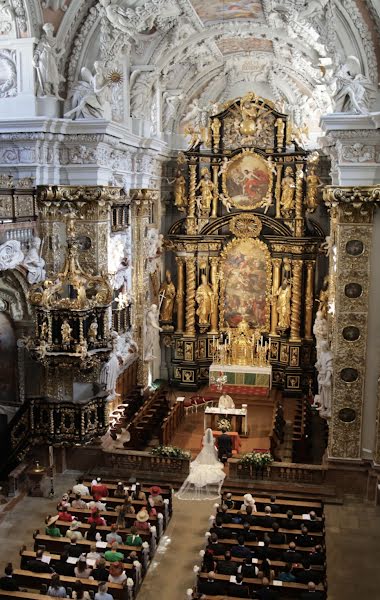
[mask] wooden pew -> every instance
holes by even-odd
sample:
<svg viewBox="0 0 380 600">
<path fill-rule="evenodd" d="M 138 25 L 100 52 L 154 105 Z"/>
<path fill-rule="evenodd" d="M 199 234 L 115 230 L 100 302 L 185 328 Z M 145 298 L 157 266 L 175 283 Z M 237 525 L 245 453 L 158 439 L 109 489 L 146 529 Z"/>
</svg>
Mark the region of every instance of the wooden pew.
<svg viewBox="0 0 380 600">
<path fill-rule="evenodd" d="M 13 574 L 15 578 L 19 583 L 22 586 L 33 589 L 40 589 L 43 584 L 49 586 L 51 581 L 51 574 L 39 573 L 35 573 L 31 571 L 19 569 L 14 569 Z M 95 580 L 86 579 L 67 576 L 60 576 L 61 584 L 66 587 L 73 587 L 76 581 L 81 581 L 85 589 L 89 591 L 92 590 L 96 593 L 100 582 Z M 127 591 L 122 584 L 108 583 L 108 590 L 115 600 L 127 600 Z"/>
<path fill-rule="evenodd" d="M 20 598 L 26 600 L 51 600 L 51 596 L 46 595 L 35 592 L 27 591 L 22 592 L 17 590 L 16 592 L 12 591 L 0 590 L 0 597 L 13 598 Z"/>
<path fill-rule="evenodd" d="M 323 512 L 323 503 L 319 501 L 284 499 L 276 496 L 276 504 L 281 507 L 284 507 L 284 511 L 290 509 L 295 513 L 302 514 L 314 510 L 318 516 L 322 516 Z M 244 503 L 244 493 L 249 493 L 248 490 L 243 493 L 238 493 L 233 490 L 223 490 L 223 496 L 230 491 L 232 494 L 232 500 L 237 503 Z M 271 503 L 269 496 L 260 496 L 252 494 L 257 505 L 265 507 Z"/>
<path fill-rule="evenodd" d="M 281 521 L 287 518 L 287 513 L 270 513 L 269 517 L 270 516 L 274 518 L 279 521 Z M 301 515 L 293 515 L 293 519 L 296 521 L 300 521 L 300 525 L 303 524 L 307 525 L 308 520 L 304 519 Z M 256 512 L 251 515 L 255 517 L 265 516 L 269 516 L 265 512 L 261 511 Z M 227 514 L 235 514 L 239 513 L 239 510 L 235 509 L 231 509 L 227 510 Z M 316 521 L 323 523 L 325 519 L 322 517 L 316 517 Z"/>
<path fill-rule="evenodd" d="M 111 532 L 111 528 L 110 524 L 105 526 L 98 526 L 97 529 L 104 539 L 104 542 L 107 534 Z M 69 529 L 70 524 L 66 521 L 61 521 L 57 520 L 56 524 L 63 534 Z M 84 536 L 86 532 L 90 529 L 90 525 L 86 523 L 80 523 L 78 529 L 82 534 Z M 150 532 L 146 533 L 141 533 L 139 534 L 143 541 L 150 542 L 152 535 Z M 131 527 L 127 528 L 122 528 L 118 529 L 118 530 L 122 536 L 125 536 L 131 532 Z"/>
<path fill-rule="evenodd" d="M 117 483 L 114 482 L 121 480 L 102 478 L 101 483 L 105 484 L 109 490 L 110 496 L 113 496 L 114 491 L 117 489 Z M 154 485 L 159 485 L 155 482 L 149 483 L 145 482 L 140 489 L 144 492 L 149 494 L 150 487 Z M 169 488 L 160 486 L 162 492 L 162 496 L 170 498 L 172 494 L 172 490 Z M 91 480 L 87 480 L 82 483 L 89 488 L 91 492 Z M 132 484 L 126 484 L 126 487 L 130 487 Z"/>
<path fill-rule="evenodd" d="M 280 570 L 284 568 L 287 563 L 283 561 L 279 560 L 274 560 L 270 559 L 270 565 L 276 572 L 280 572 Z M 231 557 L 232 562 L 241 563 L 244 561 L 244 558 L 238 557 Z M 324 567 L 319 565 L 314 565 L 312 570 L 324 572 Z M 224 555 L 214 556 L 217 561 L 224 561 Z M 256 559 L 255 563 L 259 568 L 263 561 L 262 559 Z"/>
<path fill-rule="evenodd" d="M 232 538 L 226 539 L 224 538 L 219 540 L 220 543 L 226 546 L 233 546 L 237 544 L 237 540 Z M 269 544 L 269 547 L 283 552 L 289 548 L 288 544 Z M 253 541 L 249 541 L 244 543 L 248 548 L 252 548 L 254 549 L 258 547 L 262 547 L 263 542 Z M 302 547 L 296 546 L 296 551 L 300 553 L 311 553 L 314 547 Z"/>
<path fill-rule="evenodd" d="M 112 496 L 110 496 L 101 499 L 101 502 L 109 506 L 113 509 L 123 504 L 124 499 L 120 498 L 116 498 Z M 147 502 L 140 500 L 132 500 L 131 503 L 134 507 L 137 513 L 143 506 L 147 506 Z M 93 496 L 81 496 L 81 499 L 88 503 L 93 500 Z M 158 506 L 154 506 L 158 513 L 159 512 L 164 513 L 164 507 Z M 75 498 L 75 494 L 70 493 L 70 501 L 73 501 Z M 70 508 L 69 512 L 76 510 Z"/>
<path fill-rule="evenodd" d="M 260 534 L 264 537 L 265 533 L 273 532 L 272 528 L 263 527 L 255 525 L 250 526 L 250 530 L 258 534 Z M 301 534 L 301 530 L 288 530 L 290 529 L 279 528 L 279 532 L 284 534 L 289 538 L 294 538 Z M 226 523 L 223 524 L 223 528 L 239 531 L 240 530 L 244 530 L 244 526 L 242 524 Z M 322 532 L 314 532 L 309 535 L 314 538 L 317 543 L 322 543 L 324 536 Z"/>
<path fill-rule="evenodd" d="M 26 569 L 27 562 L 36 557 L 37 552 L 33 551 L 24 550 L 20 555 L 21 556 L 20 567 L 22 569 Z M 48 555 L 51 557 L 51 561 L 49 564 L 51 565 L 61 561 L 61 556 L 58 554 L 54 554 L 45 552 L 44 555 Z M 128 563 L 123 563 L 123 567 L 125 571 L 131 572 L 126 574 L 132 578 L 134 574 L 134 566 Z M 106 567 L 110 567 L 110 562 L 106 560 Z"/>
<path fill-rule="evenodd" d="M 286 596 L 293 595 L 294 592 L 307 591 L 308 587 L 307 584 L 288 582 L 282 582 L 282 586 L 277 586 L 270 582 L 270 587 L 273 589 L 281 590 L 281 597 Z M 262 581 L 258 578 L 244 578 L 243 581 L 244 584 L 249 586 L 250 589 L 260 587 L 262 586 Z M 215 581 L 226 582 L 228 583 L 230 579 L 230 575 L 215 574 Z M 321 583 L 315 587 L 318 591 L 325 592 L 324 587 Z M 207 579 L 208 576 L 207 573 L 199 573 L 199 578 L 203 579 Z"/>
<path fill-rule="evenodd" d="M 34 539 L 35 541 L 35 550 L 37 550 L 39 546 L 44 546 L 51 553 L 57 553 L 62 554 L 64 551 L 65 544 L 70 544 L 70 538 L 58 538 L 41 534 L 37 534 Z M 118 550 L 124 554 L 129 555 L 129 552 L 136 551 L 141 563 L 141 558 L 142 546 L 134 546 L 118 545 Z M 77 541 L 77 545 L 82 548 L 83 546 L 83 552 L 89 552 L 91 546 L 95 544 L 94 542 L 82 539 Z M 101 553 L 112 547 L 108 543 L 107 548 L 101 549 Z"/>
<path fill-rule="evenodd" d="M 91 509 L 74 509 L 70 508 L 69 512 L 76 517 L 80 521 L 88 522 L 86 521 L 91 515 Z M 107 523 L 113 523 L 116 521 L 118 514 L 116 511 L 100 511 L 101 516 L 105 519 Z M 132 524 L 136 519 L 136 514 L 126 514 L 125 519 Z M 156 525 L 157 517 L 153 516 L 149 518 L 150 525 Z"/>
</svg>

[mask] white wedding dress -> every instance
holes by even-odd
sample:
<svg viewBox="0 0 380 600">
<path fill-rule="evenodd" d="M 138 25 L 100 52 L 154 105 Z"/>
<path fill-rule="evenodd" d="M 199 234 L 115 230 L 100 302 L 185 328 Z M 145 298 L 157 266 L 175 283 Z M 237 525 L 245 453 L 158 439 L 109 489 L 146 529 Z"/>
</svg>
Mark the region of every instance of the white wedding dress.
<svg viewBox="0 0 380 600">
<path fill-rule="evenodd" d="M 213 437 L 212 431 L 209 427 L 206 431 L 203 438 L 203 448 L 196 458 L 190 464 L 190 471 L 189 475 L 182 485 L 176 496 L 182 500 L 212 500 L 219 499 L 221 493 L 221 489 L 225 476 L 223 465 L 218 459 L 217 451 L 215 447 L 215 441 Z"/>
</svg>

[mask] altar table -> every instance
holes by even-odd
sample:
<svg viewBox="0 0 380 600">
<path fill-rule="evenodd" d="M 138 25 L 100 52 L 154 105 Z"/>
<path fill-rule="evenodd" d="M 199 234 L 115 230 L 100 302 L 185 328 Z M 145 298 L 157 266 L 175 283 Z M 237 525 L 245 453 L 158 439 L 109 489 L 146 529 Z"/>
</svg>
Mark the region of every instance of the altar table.
<svg viewBox="0 0 380 600">
<path fill-rule="evenodd" d="M 217 377 L 221 372 L 227 377 L 227 381 L 223 386 L 224 391 L 231 394 L 236 393 L 268 394 L 272 386 L 272 368 L 270 365 L 261 367 L 257 366 L 222 365 L 212 363 L 209 369 L 209 383 L 211 391 L 217 391 L 217 385 L 212 383 L 212 379 Z"/>
<path fill-rule="evenodd" d="M 230 418 L 232 422 L 234 419 L 235 422 L 231 429 L 240 433 L 243 432 L 246 436 L 248 432 L 248 418 L 246 404 L 241 408 L 234 408 L 224 409 L 217 407 L 206 407 L 204 414 L 204 431 L 209 427 L 214 430 L 216 418 L 220 419 L 225 418 Z"/>
</svg>

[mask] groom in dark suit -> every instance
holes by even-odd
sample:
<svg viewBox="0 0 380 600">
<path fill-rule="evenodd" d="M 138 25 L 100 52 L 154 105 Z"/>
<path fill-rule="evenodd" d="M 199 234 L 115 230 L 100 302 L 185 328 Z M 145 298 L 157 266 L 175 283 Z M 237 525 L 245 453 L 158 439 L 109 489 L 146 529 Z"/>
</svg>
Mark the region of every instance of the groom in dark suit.
<svg viewBox="0 0 380 600">
<path fill-rule="evenodd" d="M 226 430 L 222 428 L 222 433 L 218 439 L 218 456 L 219 460 L 225 464 L 228 458 L 232 456 L 232 442 L 231 437 L 226 434 Z"/>
</svg>

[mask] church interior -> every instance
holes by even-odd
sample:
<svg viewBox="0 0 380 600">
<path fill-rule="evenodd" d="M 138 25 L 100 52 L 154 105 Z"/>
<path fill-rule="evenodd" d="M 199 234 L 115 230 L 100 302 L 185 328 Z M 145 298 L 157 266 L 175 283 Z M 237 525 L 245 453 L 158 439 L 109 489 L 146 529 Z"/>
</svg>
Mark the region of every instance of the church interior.
<svg viewBox="0 0 380 600">
<path fill-rule="evenodd" d="M 379 598 L 380 480 L 380 215 L 380 2 L 369 0 L 0 0 L 0 598 L 46 599 L 52 597 L 104 600 L 221 600 L 243 598 L 266 600 L 350 600 Z"/>
</svg>

